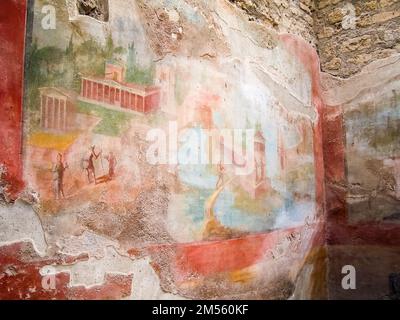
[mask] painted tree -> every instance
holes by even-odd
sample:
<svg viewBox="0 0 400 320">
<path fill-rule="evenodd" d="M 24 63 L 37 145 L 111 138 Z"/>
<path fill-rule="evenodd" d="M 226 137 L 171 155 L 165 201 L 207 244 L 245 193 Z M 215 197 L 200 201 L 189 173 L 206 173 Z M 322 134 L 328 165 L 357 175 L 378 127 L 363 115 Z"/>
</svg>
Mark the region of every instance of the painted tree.
<svg viewBox="0 0 400 320">
<path fill-rule="evenodd" d="M 135 45 L 134 43 L 130 44 L 128 50 L 127 64 L 126 81 L 136 83 L 149 85 L 154 83 L 154 65 L 147 68 L 142 68 L 138 65 L 137 60 L 137 55 Z"/>
</svg>

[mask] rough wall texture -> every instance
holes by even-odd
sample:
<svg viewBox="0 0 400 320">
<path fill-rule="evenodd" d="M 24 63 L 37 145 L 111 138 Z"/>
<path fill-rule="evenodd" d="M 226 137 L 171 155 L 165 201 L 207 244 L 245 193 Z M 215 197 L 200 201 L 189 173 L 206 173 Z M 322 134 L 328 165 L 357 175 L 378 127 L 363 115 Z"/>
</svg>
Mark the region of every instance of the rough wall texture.
<svg viewBox="0 0 400 320">
<path fill-rule="evenodd" d="M 75 6 L 77 6 L 78 10 L 81 15 L 87 15 L 101 21 L 108 21 L 109 17 L 109 9 L 108 0 L 78 0 Z"/>
<path fill-rule="evenodd" d="M 326 200 L 328 275 L 328 299 L 398 299 L 399 248 L 400 244 L 398 219 L 400 206 L 399 141 L 399 66 L 399 25 L 400 1 L 318 1 L 314 12 L 315 30 L 318 40 L 318 49 L 321 61 L 323 98 L 325 104 L 323 126 Z M 343 290 L 341 283 L 341 268 L 345 265 L 353 265 L 357 271 L 357 290 Z"/>
<path fill-rule="evenodd" d="M 324 120 L 324 150 L 326 167 L 326 191 L 327 237 L 329 264 L 328 286 L 330 298 L 351 299 L 398 299 L 398 292 L 393 289 L 398 278 L 400 232 L 399 219 L 400 198 L 399 143 L 399 117 L 400 119 L 398 92 L 400 88 L 399 77 L 399 54 L 373 62 L 357 74 L 345 80 L 338 80 L 329 75 L 324 76 L 325 91 L 323 95 L 326 105 Z M 340 286 L 340 267 L 346 264 L 355 266 L 359 277 L 357 290 L 345 291 Z M 333 154 L 336 161 L 329 161 Z"/>
<path fill-rule="evenodd" d="M 396 0 L 358 0 L 354 1 L 336 0 L 322 0 L 316 2 L 316 9 L 314 12 L 314 28 L 318 41 L 318 49 L 321 61 L 322 70 L 336 76 L 346 78 L 360 71 L 363 67 L 372 62 L 392 55 L 400 50 L 400 1 Z"/>
<path fill-rule="evenodd" d="M 20 55 L 20 62 L 1 69 L 2 100 L 10 105 L 9 118 L 1 118 L 1 137 L 7 147 L 22 139 L 21 112 L 24 108 L 23 160 L 19 149 L 9 147 L 0 149 L 0 185 L 2 196 L 0 211 L 0 299 L 169 299 L 216 298 L 255 299 L 370 298 L 387 299 L 399 297 L 396 291 L 400 244 L 399 215 L 399 57 L 397 53 L 398 1 L 225 1 L 188 0 L 160 1 L 109 0 L 109 18 L 101 14 L 103 1 L 84 1 L 65 0 L 31 1 L 26 32 L 25 100 L 22 106 L 22 49 L 25 40 L 22 26 L 17 41 L 5 42 L 1 64 L 12 55 Z M 152 146 L 146 135 L 167 132 L 168 150 L 174 152 L 174 129 L 185 133 L 179 143 L 190 142 L 188 132 L 198 134 L 210 129 L 254 129 L 255 168 L 242 178 L 235 173 L 249 159 L 229 148 L 227 135 L 204 150 L 212 154 L 217 149 L 232 152 L 237 161 L 229 164 L 148 163 L 145 152 Z M 357 268 L 357 290 L 342 290 L 342 266 L 351 264 Z M 45 3 L 56 7 L 57 29 L 44 30 L 41 23 Z M 1 1 L 0 12 L 21 12 L 21 1 Z M 24 19 L 10 20 L 0 14 L 2 34 Z M 153 155 L 160 156 L 162 142 Z M 184 153 L 199 147 L 183 149 Z"/>
<path fill-rule="evenodd" d="M 399 248 L 400 244 L 398 219 L 400 207 L 399 136 L 399 64 L 400 34 L 399 30 L 400 2 L 395 0 L 367 1 L 316 1 L 314 16 L 314 27 L 318 42 L 318 50 L 321 62 L 324 108 L 323 142 L 325 169 L 328 269 L 328 299 L 398 299 Z M 353 265 L 357 271 L 357 290 L 344 290 L 341 286 L 341 268 L 345 265 Z"/>
<path fill-rule="evenodd" d="M 109 21 L 88 14 L 99 2 L 84 2 L 85 11 L 72 0 L 31 1 L 27 31 L 25 79 L 23 169 L 26 192 L 16 202 L 1 204 L 1 226 L 2 298 L 44 299 L 50 296 L 61 299 L 93 298 L 93 286 L 99 293 L 97 298 L 231 298 L 286 299 L 292 296 L 308 298 L 323 294 L 324 285 L 312 285 L 313 278 L 324 278 L 323 264 L 326 254 L 322 248 L 323 190 L 323 172 L 320 117 L 321 105 L 316 51 L 308 42 L 287 32 L 288 22 L 297 23 L 296 13 L 278 23 L 283 28 L 266 28 L 262 21 L 250 21 L 245 13 L 227 1 L 148 1 L 116 0 L 109 3 Z M 43 28 L 43 5 L 52 5 L 56 10 L 56 28 Z M 201 161 L 197 162 L 184 157 L 193 150 L 201 149 Z M 247 150 L 244 154 L 242 137 L 234 133 L 245 129 Z M 168 156 L 163 155 L 164 141 L 168 141 Z M 20 252 L 15 258 L 8 255 L 14 250 Z M 214 160 L 222 149 L 224 158 Z M 191 137 L 200 136 L 202 140 L 198 142 Z M 160 136 L 157 145 L 150 142 Z"/>
<path fill-rule="evenodd" d="M 315 45 L 316 40 L 313 28 L 314 24 L 313 16 L 314 4 L 314 0 L 254 0 L 256 1 L 228 0 L 247 13 L 250 21 L 257 21 L 270 28 L 272 28 L 282 33 L 286 32 L 300 36 L 308 42 Z"/>
</svg>

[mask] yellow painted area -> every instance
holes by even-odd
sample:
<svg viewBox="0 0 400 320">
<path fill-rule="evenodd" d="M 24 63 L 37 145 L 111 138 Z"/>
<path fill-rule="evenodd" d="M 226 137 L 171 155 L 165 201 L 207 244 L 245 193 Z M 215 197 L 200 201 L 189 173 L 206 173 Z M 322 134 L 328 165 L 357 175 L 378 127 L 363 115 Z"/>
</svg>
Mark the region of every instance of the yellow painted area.
<svg viewBox="0 0 400 320">
<path fill-rule="evenodd" d="M 62 152 L 69 148 L 79 136 L 79 131 L 76 131 L 63 134 L 57 134 L 44 132 L 40 132 L 34 133 L 28 137 L 28 144 L 35 147 L 51 149 L 56 150 Z"/>
<path fill-rule="evenodd" d="M 254 274 L 251 270 L 247 269 L 240 269 L 242 270 L 237 270 L 229 273 L 231 281 L 236 282 L 245 283 L 253 279 L 254 278 Z"/>
</svg>

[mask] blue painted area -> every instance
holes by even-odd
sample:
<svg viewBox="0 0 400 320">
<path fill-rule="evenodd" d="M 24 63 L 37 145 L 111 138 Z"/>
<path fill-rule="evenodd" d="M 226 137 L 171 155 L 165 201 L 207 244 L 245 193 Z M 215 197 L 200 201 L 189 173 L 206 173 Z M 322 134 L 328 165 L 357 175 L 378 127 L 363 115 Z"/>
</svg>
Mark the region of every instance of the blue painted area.
<svg viewBox="0 0 400 320">
<path fill-rule="evenodd" d="M 185 165 L 179 167 L 179 178 L 182 183 L 191 188 L 191 190 L 185 194 L 186 213 L 191 219 L 197 228 L 202 228 L 204 221 L 205 203 L 215 190 L 215 186 L 217 181 L 217 176 L 210 171 L 208 166 L 194 165 Z M 229 190 L 225 190 L 220 195 L 217 201 L 214 209 L 216 217 L 224 226 L 250 232 L 259 232 L 268 230 L 273 227 L 274 221 L 271 217 L 275 216 L 278 212 L 270 213 L 263 215 L 250 214 L 234 206 L 235 201 L 233 192 Z"/>
<path fill-rule="evenodd" d="M 292 200 L 293 196 L 291 192 L 287 191 L 285 186 L 280 192 L 285 199 L 282 207 L 270 212 L 260 213 L 256 214 L 247 212 L 240 208 L 235 207 L 235 194 L 228 188 L 221 193 L 216 202 L 214 209 L 215 214 L 217 218 L 224 226 L 247 232 L 264 232 L 272 229 L 293 227 L 303 224 L 306 217 L 315 213 L 314 200 L 306 201 L 296 201 Z M 179 165 L 179 178 L 182 184 L 191 189 L 185 193 L 185 214 L 192 220 L 195 227 L 200 229 L 203 227 L 205 210 L 205 204 L 208 198 L 213 194 L 218 178 L 210 165 Z M 269 199 L 265 198 L 266 205 Z M 310 182 L 312 186 L 312 177 Z"/>
<path fill-rule="evenodd" d="M 179 168 L 179 178 L 182 183 L 188 186 L 198 189 L 203 190 L 203 189 L 208 190 L 212 192 L 215 190 L 215 186 L 217 181 L 217 176 L 212 173 L 209 166 L 205 165 L 180 165 Z"/>
<path fill-rule="evenodd" d="M 234 207 L 234 194 L 229 191 L 224 191 L 220 196 L 215 206 L 215 214 L 218 220 L 225 226 L 243 231 L 254 232 L 259 232 L 269 230 L 273 227 L 273 218 L 275 215 L 275 213 L 271 213 L 265 212 L 265 214 L 250 214 L 244 211 Z"/>
<path fill-rule="evenodd" d="M 311 201 L 305 201 L 295 202 L 290 199 L 286 199 L 282 207 L 272 212 L 265 212 L 265 214 L 252 214 L 237 208 L 234 205 L 235 201 L 233 192 L 226 190 L 220 194 L 215 206 L 214 211 L 216 217 L 224 226 L 235 229 L 247 232 L 262 232 L 274 229 L 293 227 L 303 224 L 307 216 L 312 215 L 315 211 L 314 203 Z M 214 191 L 214 188 L 209 188 L 199 189 L 199 176 L 196 183 L 190 185 L 195 188 L 185 194 L 186 209 L 185 214 L 189 216 L 196 228 L 200 230 L 203 226 L 204 220 L 205 203 Z M 204 176 L 204 185 L 211 186 L 215 186 L 216 178 L 209 175 Z M 188 176 L 188 181 L 194 181 Z"/>
<path fill-rule="evenodd" d="M 224 128 L 225 124 L 224 118 L 222 114 L 218 111 L 214 111 L 212 115 L 213 115 L 213 124 L 218 128 Z"/>
<path fill-rule="evenodd" d="M 274 228 L 278 229 L 282 228 L 286 228 L 298 226 L 303 224 L 306 218 L 313 215 L 315 211 L 315 205 L 313 201 L 300 201 L 296 202 L 290 199 L 286 199 L 285 204 L 285 208 L 277 214 L 277 218 L 273 227 Z"/>
</svg>

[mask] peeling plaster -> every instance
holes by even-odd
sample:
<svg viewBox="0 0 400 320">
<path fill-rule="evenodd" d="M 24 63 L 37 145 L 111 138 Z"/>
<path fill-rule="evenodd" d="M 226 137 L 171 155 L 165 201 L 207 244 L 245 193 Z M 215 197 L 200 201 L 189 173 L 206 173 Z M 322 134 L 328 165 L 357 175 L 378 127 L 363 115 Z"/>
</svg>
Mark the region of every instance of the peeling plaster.
<svg viewBox="0 0 400 320">
<path fill-rule="evenodd" d="M 47 245 L 43 228 L 40 219 L 33 209 L 31 205 L 20 200 L 12 204 L 8 204 L 0 203 L 0 246 L 8 245 L 14 243 L 25 241 L 31 242 L 37 252 L 38 252 L 40 256 L 45 256 L 47 249 Z"/>
<path fill-rule="evenodd" d="M 25 146 L 25 180 L 41 193 L 34 206 L 40 211 L 40 218 L 25 220 L 35 224 L 22 232 L 5 233 L 4 238 L 18 242 L 26 238 L 37 246 L 39 235 L 47 240 L 47 258 L 39 264 L 25 258 L 23 250 L 16 260 L 22 270 L 36 270 L 34 280 L 45 275 L 51 266 L 68 286 L 66 296 L 74 298 L 73 290 L 87 293 L 106 288 L 110 275 L 119 275 L 124 278 L 122 294 L 126 296 L 126 283 L 131 285 L 131 299 L 179 299 L 185 297 L 271 297 L 287 298 L 292 291 L 294 280 L 304 254 L 310 249 L 311 239 L 304 236 L 299 255 L 281 255 L 280 251 L 290 248 L 294 243 L 286 225 L 280 226 L 282 232 L 270 232 L 277 224 L 271 224 L 261 235 L 247 234 L 242 238 L 233 237 L 225 242 L 206 242 L 198 225 L 194 235 L 181 232 L 182 227 L 194 226 L 192 217 L 178 222 L 170 198 L 185 189 L 184 184 L 174 177 L 168 181 L 157 179 L 160 169 L 153 170 L 144 164 L 140 169 L 141 181 L 129 172 L 133 161 L 121 152 L 118 156 L 126 178 L 122 187 L 119 178 L 92 186 L 82 179 L 82 168 L 78 165 L 85 144 L 95 142 L 103 148 L 113 148 L 122 142 L 121 138 L 94 133 L 91 121 L 79 141 L 63 151 L 70 165 L 65 177 L 67 198 L 54 200 L 51 185 L 55 181 L 49 169 L 54 151 L 51 147 L 39 148 L 31 143 Z M 39 47 L 56 46 L 62 51 L 69 42 L 71 50 L 85 47 L 82 43 L 89 39 L 97 40 L 100 51 L 108 38 L 113 38 L 113 47 L 122 46 L 126 51 L 119 50 L 118 58 L 123 64 L 128 56 L 143 68 L 156 59 L 162 72 L 170 72 L 169 80 L 175 85 L 179 77 L 183 88 L 168 86 L 172 100 L 176 105 L 174 117 L 191 123 L 195 109 L 192 102 L 210 105 L 210 111 L 216 113 L 215 122 L 225 113 L 225 125 L 254 126 L 262 118 L 286 124 L 293 133 L 297 122 L 306 121 L 308 125 L 302 127 L 308 134 L 298 132 L 307 146 L 299 152 L 311 168 L 308 179 L 314 180 L 312 140 L 313 121 L 318 121 L 312 102 L 312 79 L 306 67 L 284 45 L 277 32 L 248 21 L 248 17 L 226 1 L 175 1 L 182 6 L 166 9 L 162 1 L 127 1 L 110 1 L 110 19 L 106 22 L 80 15 L 71 7 L 60 6 L 58 13 L 63 18 L 59 23 L 65 28 L 59 28 L 50 37 L 34 26 L 34 38 L 38 37 Z M 307 201 L 314 201 L 314 190 L 305 189 L 303 197 Z M 278 166 L 278 146 L 271 144 L 267 154 L 273 153 Z M 263 129 L 267 134 L 276 129 L 276 123 L 267 123 Z M 277 235 L 288 238 L 284 244 L 275 248 Z M 83 59 L 82 71 L 96 58 L 92 55 L 88 61 Z M 128 130 L 125 135 L 128 139 L 133 138 L 134 130 Z M 11 219 L 11 231 L 21 221 Z M 245 109 L 251 119 L 248 124 L 242 113 Z M 169 215 L 167 221 L 174 225 L 165 230 L 167 210 Z M 83 259 L 64 260 L 63 254 Z M 180 89 L 183 99 L 178 104 L 176 96 Z M 255 217 L 250 214 L 246 219 L 256 225 Z M 285 208 L 283 224 L 292 222 L 287 217 Z M 6 269 L 5 273 L 8 278 L 13 275 L 12 269 Z M 272 266 L 275 272 L 265 274 L 265 269 Z M 128 256 L 121 247 L 133 253 L 135 258 Z M 38 13 L 42 2 L 38 1 L 34 7 Z M 244 219 L 240 226 L 245 229 L 248 223 Z M 129 140 L 125 149 L 134 149 Z M 128 54 L 126 48 L 134 48 L 135 52 Z M 258 210 L 262 218 L 267 210 Z M 288 192 L 277 184 L 277 190 Z M 29 112 L 25 124 L 30 125 Z M 90 118 L 79 114 L 80 120 Z M 202 249 L 197 252 L 198 240 Z M 282 172 L 281 183 L 286 184 Z M 246 250 L 246 258 L 239 254 Z M 70 57 L 70 63 L 79 63 Z M 314 50 L 310 47 L 304 46 L 305 50 Z M 275 171 L 269 167 L 270 175 Z M 3 220 L 8 223 L 9 215 Z M 301 138 L 294 138 L 296 144 Z M 165 65 L 167 59 L 171 64 Z"/>
<path fill-rule="evenodd" d="M 71 265 L 48 265 L 41 268 L 39 272 L 44 276 L 49 274 L 47 270 L 54 270 L 56 274 L 65 272 L 70 274 L 70 280 L 69 287 L 78 287 L 82 286 L 87 289 L 105 284 L 106 275 L 116 275 L 133 276 L 131 291 L 131 296 L 126 298 L 126 300 L 152 300 L 161 299 L 170 300 L 185 299 L 177 295 L 163 292 L 160 286 L 160 280 L 151 266 L 151 262 L 149 258 L 136 259 L 127 257 L 120 254 L 110 245 L 104 248 L 105 254 L 103 258 L 92 256 L 86 261 L 81 261 Z M 87 241 L 95 241 L 98 245 L 102 242 L 108 242 L 100 237 L 85 232 L 80 239 L 86 241 L 86 245 L 90 245 Z M 68 248 L 70 253 L 80 250 L 84 250 L 85 245 L 76 247 L 76 243 L 79 239 L 74 239 L 75 244 Z M 88 251 L 93 251 L 93 248 L 88 247 Z M 101 246 L 97 249 L 101 252 Z"/>
<path fill-rule="evenodd" d="M 70 282 L 70 286 L 83 286 L 88 288 L 99 285 L 104 284 L 106 274 L 111 274 L 128 275 L 133 273 L 132 264 L 132 260 L 128 257 L 122 256 L 112 247 L 106 247 L 104 257 L 99 259 L 95 257 L 91 257 L 86 261 L 82 261 L 72 265 L 66 266 L 53 266 L 58 273 L 67 272 L 71 275 Z"/>
<path fill-rule="evenodd" d="M 400 54 L 396 54 L 390 57 L 376 60 L 364 67 L 360 72 L 349 79 L 343 79 L 330 75 L 326 73 L 322 73 L 323 77 L 323 95 L 327 105 L 332 106 L 338 106 L 346 103 L 356 98 L 362 91 L 382 84 L 383 83 L 388 83 L 400 75 Z M 353 86 L 355 81 L 358 86 Z"/>
<path fill-rule="evenodd" d="M 119 248 L 118 242 L 111 240 L 101 236 L 89 231 L 84 231 L 82 235 L 78 236 L 63 237 L 57 241 L 57 246 L 60 248 L 58 252 L 73 256 L 77 256 L 83 253 L 86 253 L 93 258 L 100 259 L 106 256 L 107 252 L 107 247 Z"/>
<path fill-rule="evenodd" d="M 158 276 L 150 264 L 151 262 L 149 258 L 134 260 L 132 264 L 132 272 L 133 276 L 132 287 L 132 293 L 129 299 L 134 300 L 176 300 L 185 299 L 185 298 L 172 294 L 163 292 L 160 285 L 160 280 Z"/>
</svg>

